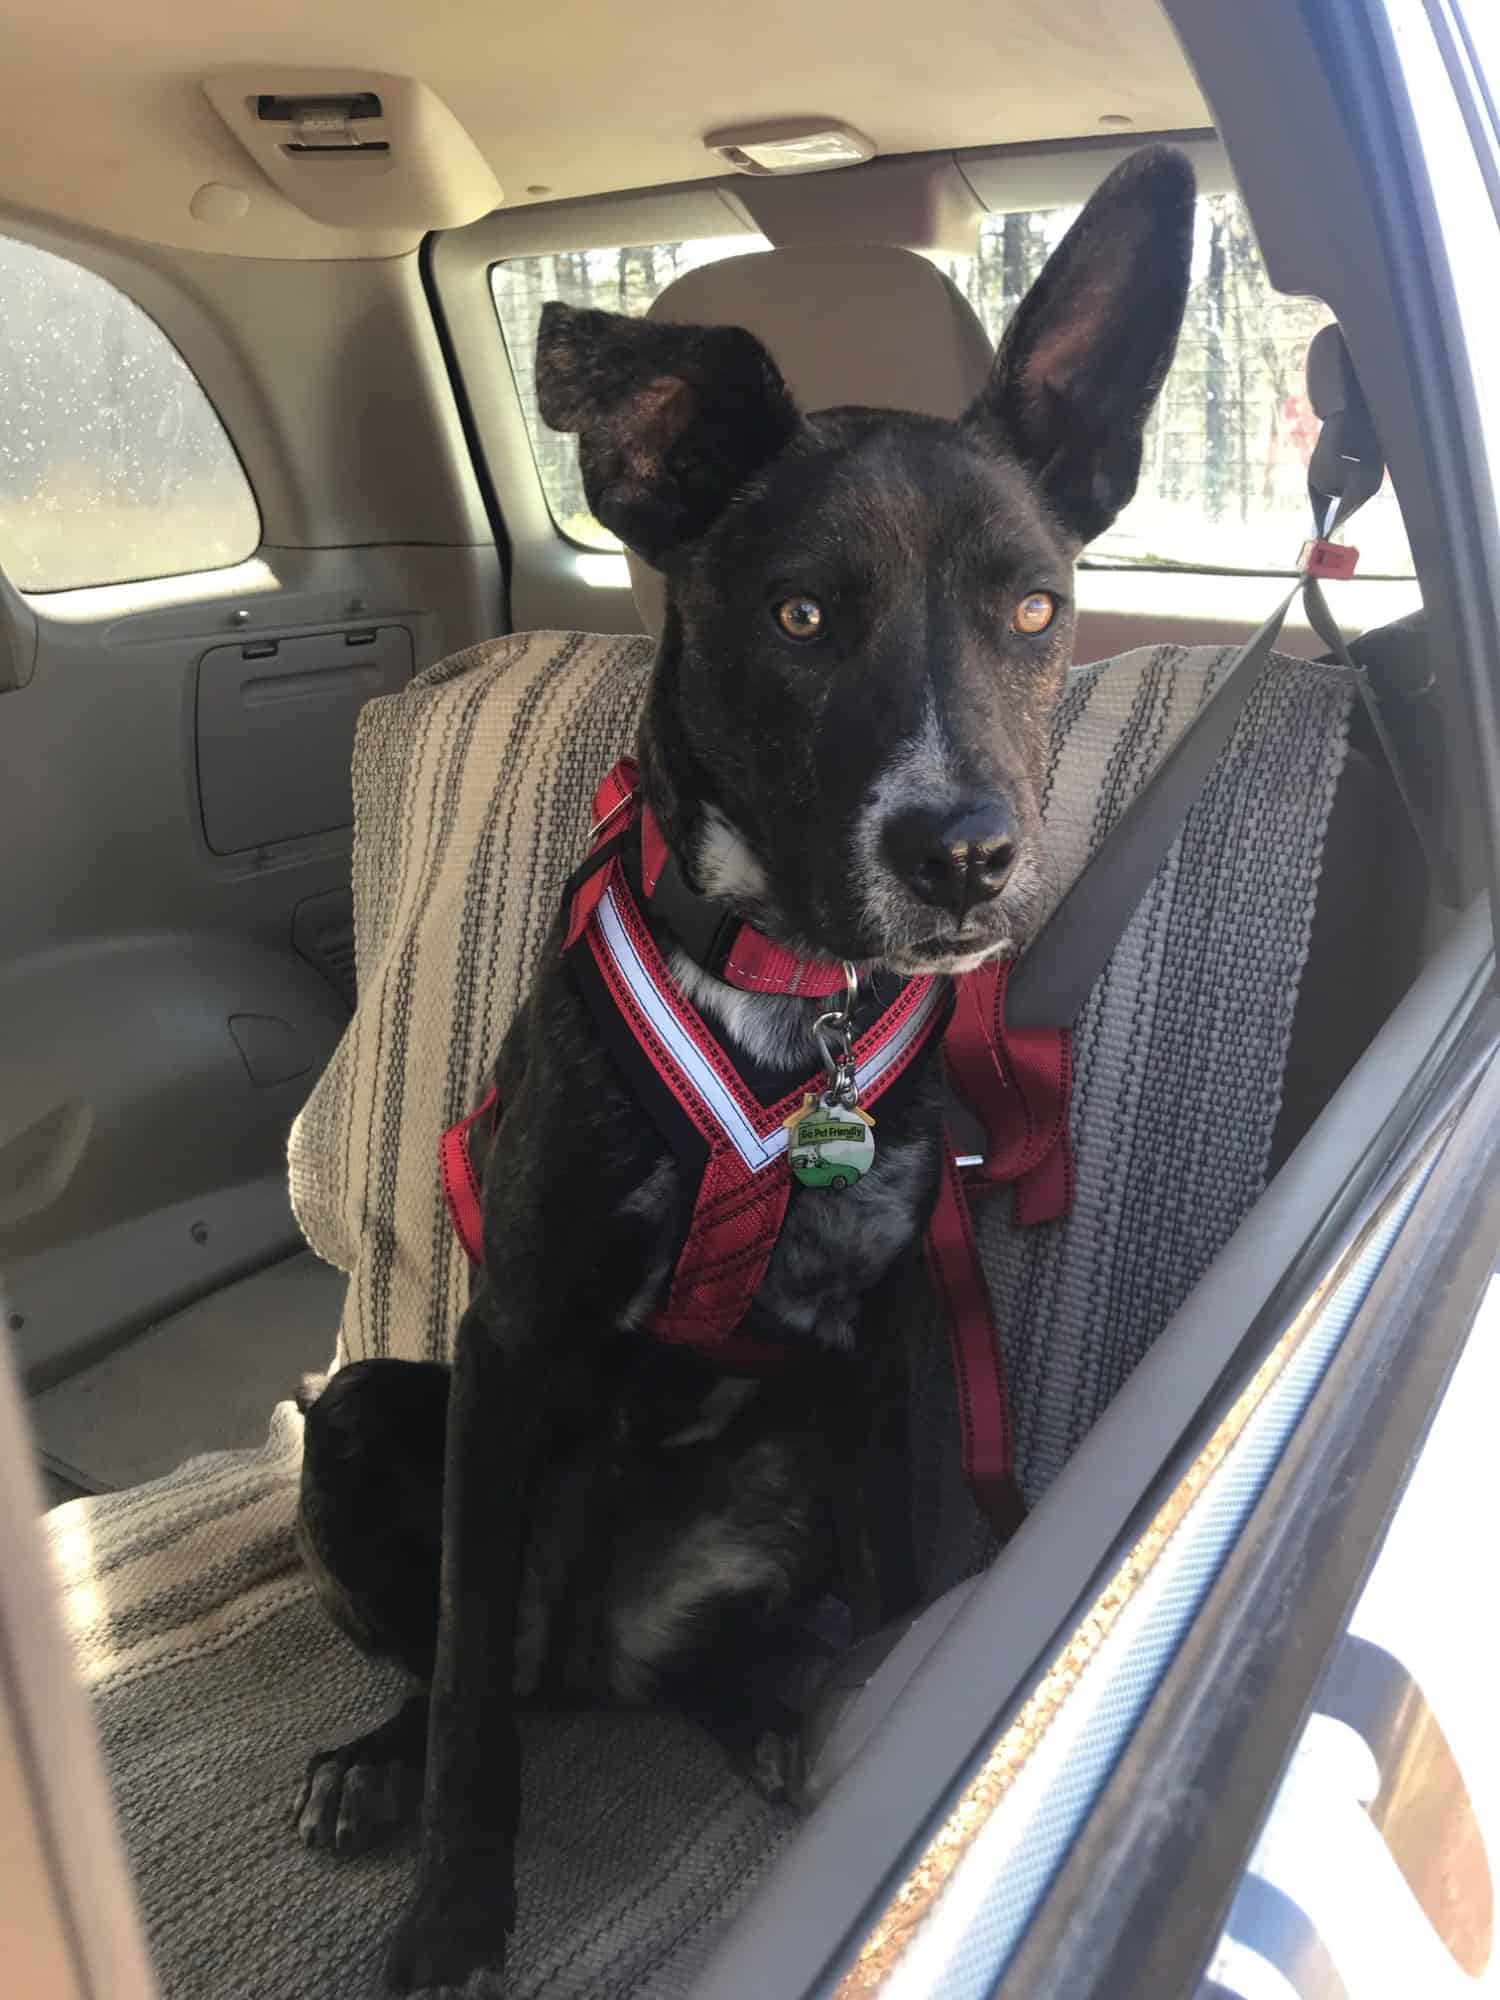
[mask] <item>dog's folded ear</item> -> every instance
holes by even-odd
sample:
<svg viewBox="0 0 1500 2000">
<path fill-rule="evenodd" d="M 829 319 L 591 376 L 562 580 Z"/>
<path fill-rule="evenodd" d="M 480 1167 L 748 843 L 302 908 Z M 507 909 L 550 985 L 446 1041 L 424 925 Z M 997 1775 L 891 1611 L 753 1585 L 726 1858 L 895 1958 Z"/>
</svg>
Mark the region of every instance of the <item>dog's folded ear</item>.
<svg viewBox="0 0 1500 2000">
<path fill-rule="evenodd" d="M 1139 474 L 1144 427 L 1171 361 L 1184 309 L 1190 269 L 1195 187 L 1193 171 L 1184 153 L 1167 146 L 1149 146 L 1130 155 L 1098 188 L 1016 310 L 1002 341 L 986 391 L 966 415 L 965 423 L 990 435 L 1030 470 L 1065 529 L 1084 544 L 1102 532 L 1132 498 Z"/>
<path fill-rule="evenodd" d="M 773 360 L 759 341 L 744 329 L 653 322 L 551 302 L 543 308 L 536 353 L 536 380 L 540 414 L 552 429 L 579 434 L 580 463 L 587 500 L 599 521 L 650 563 L 660 566 L 679 547 L 702 534 L 756 469 L 784 447 L 797 424 L 796 408 Z"/>
</svg>

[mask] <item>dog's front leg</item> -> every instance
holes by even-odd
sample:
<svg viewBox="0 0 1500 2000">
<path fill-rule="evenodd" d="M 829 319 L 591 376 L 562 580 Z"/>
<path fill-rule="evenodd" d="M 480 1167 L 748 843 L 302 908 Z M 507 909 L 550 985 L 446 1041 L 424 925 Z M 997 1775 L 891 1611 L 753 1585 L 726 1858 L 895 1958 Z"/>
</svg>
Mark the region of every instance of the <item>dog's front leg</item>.
<svg viewBox="0 0 1500 2000">
<path fill-rule="evenodd" d="M 456 1334 L 445 1449 L 439 1630 L 432 1684 L 421 1847 L 414 1893 L 392 1939 L 385 1966 L 386 1990 L 399 1994 L 459 1993 L 469 2000 L 499 1994 L 507 1936 L 514 1918 L 514 1852 L 520 1801 L 520 1757 L 513 1688 L 518 1599 L 529 1511 L 563 1411 L 593 1406 L 597 1352 L 640 1282 L 649 1222 L 626 1198 L 656 1163 L 640 1119 L 578 1024 L 577 1003 L 560 988 L 546 994 L 549 1030 L 506 1107 L 503 1149 L 484 1185 L 484 1276 Z"/>
<path fill-rule="evenodd" d="M 858 1367 L 853 1371 L 850 1393 L 836 1408 L 829 1432 L 840 1469 L 835 1485 L 834 1517 L 841 1589 L 850 1609 L 853 1637 L 863 1638 L 904 1615 L 918 1599 L 917 1569 L 912 1527 L 913 1498 L 908 1434 L 910 1386 L 905 1345 L 905 1324 L 931 1316 L 932 1308 L 920 1254 L 914 1250 L 904 1255 L 861 1307 L 857 1335 Z"/>
<path fill-rule="evenodd" d="M 514 1918 L 514 1848 L 519 1808 L 519 1750 L 511 1685 L 516 1601 L 527 1492 L 547 1427 L 549 1365 L 530 1328 L 522 1342 L 511 1338 L 504 1306 L 489 1291 L 471 1305 L 459 1327 L 454 1355 L 446 1450 L 439 1636 L 432 1686 L 421 1849 L 416 1888 L 387 1953 L 387 1989 L 400 1994 L 453 1991 L 478 1996 L 499 1992 L 506 1940 Z"/>
</svg>

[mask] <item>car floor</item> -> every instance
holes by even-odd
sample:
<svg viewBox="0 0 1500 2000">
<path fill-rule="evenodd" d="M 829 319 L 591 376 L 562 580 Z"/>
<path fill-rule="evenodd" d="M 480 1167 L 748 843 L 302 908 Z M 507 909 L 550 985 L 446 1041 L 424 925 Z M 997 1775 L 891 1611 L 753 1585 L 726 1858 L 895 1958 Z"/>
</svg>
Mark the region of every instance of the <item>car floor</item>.
<svg viewBox="0 0 1500 2000">
<path fill-rule="evenodd" d="M 302 1375 L 326 1367 L 332 1358 L 346 1278 L 309 1252 L 302 1252 L 204 1297 L 158 1323 L 102 1360 L 32 1399 L 30 1414 L 49 1506 L 83 1493 L 117 1490 L 162 1476 L 189 1458 L 211 1451 L 256 1446 L 263 1442 L 273 1405 L 295 1394 Z"/>
</svg>

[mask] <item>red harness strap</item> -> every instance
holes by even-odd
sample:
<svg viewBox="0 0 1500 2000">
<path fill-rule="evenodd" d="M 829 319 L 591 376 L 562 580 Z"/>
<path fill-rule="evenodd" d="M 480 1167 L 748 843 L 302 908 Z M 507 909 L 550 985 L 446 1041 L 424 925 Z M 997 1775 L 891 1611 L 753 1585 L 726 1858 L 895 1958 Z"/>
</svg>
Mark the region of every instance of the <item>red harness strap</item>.
<svg viewBox="0 0 1500 2000">
<path fill-rule="evenodd" d="M 945 1137 L 945 1154 L 938 1200 L 928 1227 L 926 1243 L 928 1263 L 946 1318 L 960 1421 L 961 1460 L 966 1483 L 999 1540 L 1007 1539 L 1026 1512 L 1015 1474 L 1013 1431 L 1000 1339 L 977 1248 L 964 1184 Z"/>
<path fill-rule="evenodd" d="M 1073 1170 L 1068 1120 L 1071 1079 L 1071 1037 L 1068 1029 L 1011 1029 L 1003 1018 L 1009 963 L 989 963 L 956 979 L 955 1005 L 943 1046 L 953 1087 L 985 1129 L 983 1159 L 960 1168 L 952 1135 L 946 1135 L 943 1179 L 927 1237 L 928 1264 L 945 1308 L 961 1426 L 961 1446 L 966 1480 L 1000 1540 L 1012 1533 L 1026 1511 L 1015 1476 L 1013 1430 L 999 1333 L 973 1230 L 969 1196 L 1008 1183 L 1013 1184 L 1016 1222 L 1024 1226 L 1062 1218 L 1073 1205 Z"/>
<path fill-rule="evenodd" d="M 1065 1028 L 1009 1028 L 1004 1019 L 1005 992 L 1010 970 L 1009 962 L 990 962 L 956 980 L 955 1007 L 944 1042 L 944 1054 L 955 1090 L 985 1127 L 986 1148 L 983 1163 L 966 1171 L 971 1190 L 1013 1183 L 1016 1221 L 1024 1226 L 1057 1219 L 1070 1211 L 1074 1193 L 1072 1152 L 1068 1124 L 1071 1089 L 1071 1032 Z"/>
<path fill-rule="evenodd" d="M 796 1352 L 738 1334 L 776 1245 L 790 1192 L 784 1120 L 821 1081 L 815 1077 L 770 1107 L 759 1102 L 671 975 L 637 904 L 618 853 L 613 855 L 575 890 L 563 949 L 586 951 L 621 1020 L 708 1150 L 685 1245 L 650 1331 L 736 1372 L 758 1373 L 787 1364 Z M 1007 1030 L 1002 1017 L 1007 966 L 988 966 L 960 978 L 944 1049 L 954 1083 L 986 1128 L 985 1158 L 963 1176 L 947 1151 L 940 1196 L 928 1233 L 929 1261 L 946 1310 L 960 1410 L 964 1476 L 998 1534 L 1009 1534 L 1024 1511 L 1016 1483 L 1002 1353 L 971 1224 L 967 1191 L 1014 1182 L 1018 1222 L 1035 1223 L 1065 1214 L 1073 1196 L 1067 1122 L 1070 1058 L 1067 1030 Z M 874 1103 L 909 1067 L 943 1017 L 943 982 L 914 979 L 854 1045 L 862 1104 Z M 736 986 L 815 997 L 842 985 L 842 968 L 800 960 L 743 925 L 729 951 Z M 470 1149 L 470 1130 L 484 1117 L 500 1118 L 494 1088 L 476 1110 L 442 1135 L 442 1189 L 457 1234 L 473 1263 L 482 1259 L 480 1188 Z M 636 820 L 635 767 L 622 760 L 595 795 L 595 846 Z M 642 882 L 648 897 L 664 862 L 666 847 L 648 812 L 640 812 Z"/>
<path fill-rule="evenodd" d="M 440 1142 L 440 1170 L 443 1195 L 454 1231 L 470 1262 L 476 1266 L 483 1262 L 481 1185 L 471 1157 L 469 1135 L 474 1125 L 491 1113 L 493 1126 L 498 1126 L 500 1115 L 498 1086 L 492 1085 L 479 1107 L 443 1133 Z"/>
</svg>

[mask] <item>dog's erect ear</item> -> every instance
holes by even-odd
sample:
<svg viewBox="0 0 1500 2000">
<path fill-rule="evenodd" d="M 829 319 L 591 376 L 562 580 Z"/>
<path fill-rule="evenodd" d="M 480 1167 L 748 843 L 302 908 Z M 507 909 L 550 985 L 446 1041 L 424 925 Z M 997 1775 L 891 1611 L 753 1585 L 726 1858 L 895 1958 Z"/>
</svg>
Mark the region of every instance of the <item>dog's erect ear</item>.
<svg viewBox="0 0 1500 2000">
<path fill-rule="evenodd" d="M 1195 182 L 1187 157 L 1170 146 L 1141 148 L 1112 172 L 1091 198 L 1019 306 L 1005 332 L 988 386 L 964 422 L 994 435 L 1033 472 L 1064 528 L 1086 543 L 1106 528 L 1133 495 L 1139 473 L 1143 430 L 1173 355 L 1185 303 L 1191 259 Z"/>
<path fill-rule="evenodd" d="M 536 379 L 540 412 L 551 428 L 577 434 L 585 493 L 596 518 L 650 563 L 658 563 L 707 529 L 736 490 L 789 440 L 797 421 L 795 406 L 773 360 L 755 336 L 737 327 L 700 327 L 654 322 L 552 302 L 543 308 L 536 354 Z"/>
</svg>

